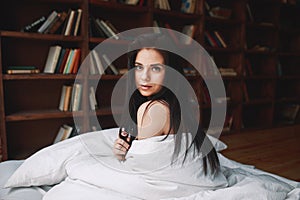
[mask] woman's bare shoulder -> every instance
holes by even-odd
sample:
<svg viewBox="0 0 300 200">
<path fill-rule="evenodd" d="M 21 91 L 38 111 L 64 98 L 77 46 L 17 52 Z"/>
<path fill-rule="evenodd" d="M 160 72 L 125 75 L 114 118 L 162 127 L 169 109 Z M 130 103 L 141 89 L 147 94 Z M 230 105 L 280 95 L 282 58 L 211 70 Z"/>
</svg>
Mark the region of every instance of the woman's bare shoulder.
<svg viewBox="0 0 300 200">
<path fill-rule="evenodd" d="M 167 103 L 163 101 L 147 101 L 140 106 L 138 110 L 138 113 L 149 114 L 155 114 L 155 112 L 158 112 L 158 114 L 168 114 L 169 112 L 169 107 Z"/>
<path fill-rule="evenodd" d="M 169 131 L 168 130 L 170 121 L 168 104 L 165 103 L 160 101 L 155 101 L 151 102 L 149 101 L 144 103 L 139 107 L 138 112 L 138 122 L 139 132 L 140 136 L 145 137 L 149 137 L 150 135 L 154 136 L 155 135 L 162 135 Z"/>
</svg>

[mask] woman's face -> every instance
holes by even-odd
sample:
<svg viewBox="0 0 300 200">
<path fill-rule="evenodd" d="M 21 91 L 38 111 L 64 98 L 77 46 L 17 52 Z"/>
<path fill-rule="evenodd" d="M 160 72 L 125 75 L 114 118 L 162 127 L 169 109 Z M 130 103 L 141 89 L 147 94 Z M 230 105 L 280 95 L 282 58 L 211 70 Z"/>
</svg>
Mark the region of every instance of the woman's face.
<svg viewBox="0 0 300 200">
<path fill-rule="evenodd" d="M 143 49 L 138 52 L 135 62 L 135 78 L 136 86 L 140 93 L 144 96 L 148 97 L 153 95 L 157 93 L 161 90 L 165 75 L 165 71 L 164 60 L 163 56 L 157 51 L 154 49 Z"/>
</svg>

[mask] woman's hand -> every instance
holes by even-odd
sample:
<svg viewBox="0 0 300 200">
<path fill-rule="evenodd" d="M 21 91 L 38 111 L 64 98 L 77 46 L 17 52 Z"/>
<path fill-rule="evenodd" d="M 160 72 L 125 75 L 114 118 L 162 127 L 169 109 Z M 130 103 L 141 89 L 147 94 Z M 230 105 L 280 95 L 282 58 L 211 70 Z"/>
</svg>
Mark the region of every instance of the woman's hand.
<svg viewBox="0 0 300 200">
<path fill-rule="evenodd" d="M 125 160 L 125 156 L 128 151 L 130 147 L 130 145 L 124 140 L 120 138 L 117 138 L 114 143 L 113 152 L 117 158 L 118 160 L 123 161 Z M 121 134 L 127 134 L 126 132 L 122 132 Z"/>
</svg>

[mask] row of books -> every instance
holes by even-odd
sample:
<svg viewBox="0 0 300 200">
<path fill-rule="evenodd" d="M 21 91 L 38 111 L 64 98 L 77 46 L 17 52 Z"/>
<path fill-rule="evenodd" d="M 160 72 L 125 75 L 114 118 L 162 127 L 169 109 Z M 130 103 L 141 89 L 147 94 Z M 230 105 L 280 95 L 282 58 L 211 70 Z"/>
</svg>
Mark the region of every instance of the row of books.
<svg viewBox="0 0 300 200">
<path fill-rule="evenodd" d="M 161 22 L 159 21 L 154 20 L 153 22 L 154 32 L 159 33 L 162 31 L 158 28 L 163 28 L 170 29 L 170 31 L 168 33 L 172 39 L 176 44 L 187 44 L 185 45 L 191 44 L 193 38 L 195 34 L 196 28 L 196 26 L 192 24 L 183 26 L 181 33 L 185 34 L 186 35 L 190 37 L 181 37 L 177 35 L 175 35 L 172 31 L 172 26 L 171 28 L 170 24 Z"/>
<path fill-rule="evenodd" d="M 53 73 L 72 74 L 76 74 L 80 65 L 81 49 L 77 48 L 76 49 L 68 48 L 63 48 L 62 46 L 58 45 L 54 45 L 49 48 L 48 54 L 43 72 L 46 73 Z"/>
<path fill-rule="evenodd" d="M 158 8 L 164 10 L 171 10 L 170 4 L 168 0 L 155 0 L 154 5 L 155 8 Z"/>
<path fill-rule="evenodd" d="M 70 85 L 63 85 L 61 91 L 60 101 L 59 104 L 59 110 L 62 111 L 77 111 L 81 108 L 80 107 L 82 92 L 82 85 L 77 83 Z"/>
<path fill-rule="evenodd" d="M 227 48 L 227 45 L 223 36 L 219 31 L 205 31 L 204 34 L 205 39 L 208 44 L 212 47 L 218 47 Z"/>
<path fill-rule="evenodd" d="M 117 67 L 114 65 L 106 54 L 99 55 L 99 54 L 96 50 L 92 50 L 90 53 L 89 59 L 90 73 L 91 75 L 98 74 L 102 75 L 105 74 L 112 74 L 116 75 L 120 74 L 120 73 Z"/>
<path fill-rule="evenodd" d="M 69 85 L 63 85 L 62 87 L 59 105 L 59 110 L 62 111 L 79 111 L 80 109 L 82 94 L 82 85 L 77 83 Z M 89 102 L 91 110 L 96 110 L 98 107 L 99 109 L 98 99 L 97 101 L 95 90 L 93 86 L 90 86 L 89 89 Z"/>
<path fill-rule="evenodd" d="M 119 32 L 115 26 L 108 20 L 105 20 L 91 16 L 90 19 L 90 35 L 94 37 L 98 37 L 107 38 L 111 37 L 118 40 L 119 39 L 120 39 L 119 35 L 117 35 Z"/>
<path fill-rule="evenodd" d="M 69 9 L 68 12 L 63 11 L 61 12 L 54 10 L 49 14 L 47 18 L 44 16 L 41 17 L 30 24 L 24 27 L 21 31 L 26 32 L 34 32 L 48 34 L 60 33 L 66 36 L 77 36 L 79 32 L 82 15 L 82 9 L 72 10 L 74 9 Z"/>
</svg>

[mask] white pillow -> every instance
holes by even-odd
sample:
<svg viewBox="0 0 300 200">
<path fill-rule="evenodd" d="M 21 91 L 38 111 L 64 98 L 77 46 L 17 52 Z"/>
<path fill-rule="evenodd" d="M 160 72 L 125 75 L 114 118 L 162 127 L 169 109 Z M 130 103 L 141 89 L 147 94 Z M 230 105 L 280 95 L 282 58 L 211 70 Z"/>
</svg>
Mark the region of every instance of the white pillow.
<svg viewBox="0 0 300 200">
<path fill-rule="evenodd" d="M 24 162 L 13 174 L 6 183 L 4 187 L 6 188 L 19 187 L 29 186 L 52 185 L 61 182 L 66 176 L 64 164 L 65 162 L 73 157 L 78 155 L 81 143 L 78 141 L 78 137 L 73 137 L 75 138 L 68 139 L 45 148 L 39 151 L 28 158 Z"/>
<path fill-rule="evenodd" d="M 99 139 L 102 137 L 96 137 L 101 133 L 110 137 L 112 141 L 109 142 L 113 144 L 113 136 L 115 139 L 118 132 L 118 128 L 113 128 L 100 131 L 86 133 L 57 143 L 40 150 L 25 160 L 23 164 L 16 170 L 6 183 L 4 187 L 6 188 L 19 187 L 35 186 L 48 185 L 53 185 L 59 183 L 67 177 L 67 174 L 65 166 L 69 161 L 78 156 L 90 154 L 92 151 L 99 152 Z M 111 147 L 108 148 L 110 149 L 105 151 L 111 151 Z"/>
</svg>

